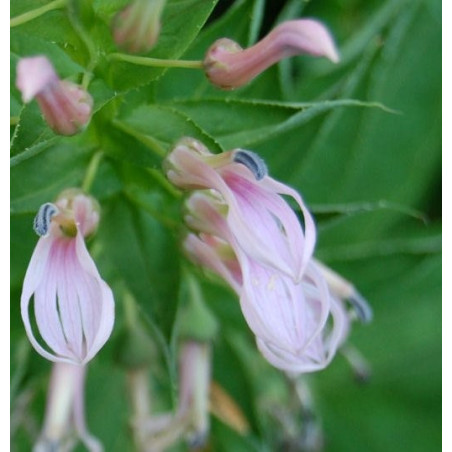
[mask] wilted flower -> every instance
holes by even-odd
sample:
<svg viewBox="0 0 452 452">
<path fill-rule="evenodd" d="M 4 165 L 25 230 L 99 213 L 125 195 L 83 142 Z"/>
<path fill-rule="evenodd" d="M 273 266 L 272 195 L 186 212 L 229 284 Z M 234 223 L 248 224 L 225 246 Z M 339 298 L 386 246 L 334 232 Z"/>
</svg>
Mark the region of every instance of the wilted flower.
<svg viewBox="0 0 452 452">
<path fill-rule="evenodd" d="M 39 438 L 33 449 L 34 452 L 66 451 L 73 450 L 77 436 L 90 452 L 101 452 L 103 448 L 100 442 L 89 434 L 85 423 L 84 402 L 84 387 L 86 372 L 85 366 L 63 363 L 54 363 L 49 388 L 43 429 Z"/>
<path fill-rule="evenodd" d="M 326 57 L 335 62 L 339 62 L 339 56 L 334 41 L 326 27 L 321 23 L 312 19 L 301 19 L 283 22 L 274 29 L 264 38 L 253 46 L 247 49 L 242 49 L 238 43 L 226 38 L 218 39 L 208 50 L 204 60 L 204 68 L 207 76 L 211 82 L 218 87 L 225 89 L 237 88 L 247 83 L 266 69 L 280 60 L 294 55 L 305 54 L 321 57 Z"/>
<path fill-rule="evenodd" d="M 178 187 L 192 189 L 209 189 L 218 196 L 222 203 L 228 227 L 242 249 L 249 257 L 260 261 L 271 267 L 283 272 L 295 281 L 299 281 L 312 254 L 315 244 L 315 225 L 309 212 L 298 193 L 292 189 L 268 176 L 266 166 L 257 155 L 249 151 L 238 149 L 216 155 L 211 153 L 199 142 L 191 138 L 184 138 L 174 148 L 169 155 L 165 164 L 167 175 L 170 181 Z M 287 195 L 293 198 L 300 209 L 304 220 L 304 231 L 294 211 L 281 195 Z"/>
<path fill-rule="evenodd" d="M 45 56 L 23 58 L 18 62 L 17 71 L 16 85 L 21 92 L 23 101 L 27 103 L 36 98 L 46 121 L 55 133 L 63 135 L 73 135 L 82 129 L 89 121 L 91 116 L 93 101 L 89 93 L 80 86 L 70 81 L 60 80 L 51 63 Z"/>
<path fill-rule="evenodd" d="M 115 43 L 121 48 L 130 53 L 137 53 L 148 52 L 157 42 L 160 31 L 160 19 L 166 0 L 134 0 L 115 16 L 113 23 L 113 35 Z"/>
<path fill-rule="evenodd" d="M 41 207 L 35 219 L 34 226 L 36 232 L 41 235 L 30 261 L 25 277 L 21 298 L 21 312 L 27 335 L 33 346 L 39 354 L 52 361 L 76 364 L 86 364 L 98 352 L 108 339 L 112 331 L 114 320 L 114 304 L 113 295 L 109 287 L 102 279 L 85 245 L 84 238 L 94 232 L 99 220 L 99 209 L 95 200 L 75 189 L 62 192 L 55 204 L 47 203 Z M 35 320 L 41 340 L 36 337 L 30 321 L 29 305 L 32 296 Z M 42 346 L 43 341 L 47 347 Z"/>
</svg>

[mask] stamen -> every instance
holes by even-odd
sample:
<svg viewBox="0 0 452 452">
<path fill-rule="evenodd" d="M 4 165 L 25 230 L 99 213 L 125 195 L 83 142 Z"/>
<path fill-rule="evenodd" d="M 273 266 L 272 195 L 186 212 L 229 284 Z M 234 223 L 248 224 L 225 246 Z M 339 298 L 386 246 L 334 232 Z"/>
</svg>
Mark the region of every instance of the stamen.
<svg viewBox="0 0 452 452">
<path fill-rule="evenodd" d="M 251 151 L 239 149 L 234 151 L 233 160 L 234 162 L 242 164 L 248 168 L 253 174 L 257 180 L 263 179 L 268 173 L 268 169 L 266 164 L 262 158 L 255 153 Z"/>
<path fill-rule="evenodd" d="M 373 317 L 373 313 L 372 309 L 366 299 L 355 289 L 353 293 L 347 298 L 349 302 L 353 308 L 359 320 L 363 323 L 370 323 Z"/>
<path fill-rule="evenodd" d="M 47 236 L 50 228 L 50 224 L 52 219 L 55 215 L 59 213 L 59 209 L 54 204 L 50 203 L 45 203 L 40 207 L 38 212 L 34 219 L 33 228 L 37 235 L 42 236 Z"/>
</svg>

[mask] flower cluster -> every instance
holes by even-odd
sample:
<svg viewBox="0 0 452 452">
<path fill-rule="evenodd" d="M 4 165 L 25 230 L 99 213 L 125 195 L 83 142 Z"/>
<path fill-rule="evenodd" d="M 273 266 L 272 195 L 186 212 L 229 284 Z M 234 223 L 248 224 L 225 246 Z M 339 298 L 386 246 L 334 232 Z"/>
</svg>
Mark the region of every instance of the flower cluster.
<svg viewBox="0 0 452 452">
<path fill-rule="evenodd" d="M 354 287 L 313 258 L 316 240 L 315 223 L 301 196 L 293 189 L 270 177 L 265 162 L 252 151 L 237 148 L 216 155 L 196 139 L 186 137 L 179 140 L 163 162 L 164 171 L 171 184 L 190 192 L 185 201 L 184 223 L 190 231 L 184 236 L 183 248 L 190 259 L 221 277 L 237 295 L 244 318 L 255 336 L 258 349 L 268 362 L 290 375 L 316 371 L 326 367 L 347 337 L 351 319 L 343 300 L 350 299 L 358 317 L 366 322 L 371 316 L 370 309 Z M 99 352 L 111 335 L 114 323 L 114 302 L 112 290 L 101 277 L 84 241 L 97 230 L 100 208 L 95 199 L 76 188 L 62 191 L 55 202 L 42 204 L 34 220 L 34 230 L 40 236 L 26 272 L 21 299 L 21 314 L 29 340 L 39 354 L 54 363 L 43 430 L 34 450 L 71 450 L 74 431 L 90 451 L 102 451 L 102 445 L 88 433 L 84 418 L 84 383 L 87 363 Z M 148 361 L 152 359 L 148 340 L 144 341 L 135 316 L 127 327 L 135 333 L 127 345 L 141 343 L 137 353 L 122 353 L 121 358 L 131 369 L 129 376 L 138 442 L 144 450 L 149 450 L 147 443 L 152 438 L 154 450 L 161 450 L 183 435 L 194 448 L 204 444 L 209 428 L 209 393 L 211 389 L 211 343 L 217 324 L 202 302 L 201 289 L 187 277 L 191 300 L 184 315 L 185 324 L 178 329 L 181 339 L 179 369 L 179 404 L 176 412 L 152 418 L 146 401 Z M 302 54 L 339 60 L 338 52 L 328 29 L 315 19 L 285 21 L 252 47 L 244 50 L 234 41 L 223 37 L 209 47 L 202 62 L 191 66 L 201 68 L 211 83 L 220 89 L 233 89 L 244 85 L 281 59 Z M 93 99 L 86 89 L 91 78 L 84 76 L 82 86 L 68 80 L 61 80 L 47 56 L 37 55 L 18 60 L 16 84 L 26 104 L 36 99 L 46 122 L 56 134 L 73 135 L 86 128 L 93 112 Z M 165 0 L 133 0 L 116 14 L 111 24 L 114 43 L 127 53 L 149 52 L 158 41 Z M 137 56 L 125 60 L 134 62 L 152 59 Z"/>
<path fill-rule="evenodd" d="M 184 248 L 193 260 L 221 276 L 238 295 L 243 314 L 256 339 L 258 348 L 267 360 L 276 367 L 290 373 L 310 372 L 324 368 L 331 360 L 348 331 L 349 319 L 342 301 L 331 292 L 321 270 L 312 258 L 315 244 L 315 226 L 310 214 L 298 193 L 268 176 L 264 162 L 254 152 L 238 149 L 214 155 L 200 142 L 191 138 L 185 138 L 178 142 L 167 158 L 165 166 L 169 180 L 178 187 L 193 190 L 186 202 L 185 221 L 192 231 L 185 239 Z M 303 228 L 292 209 L 282 195 L 291 196 L 303 217 Z"/>
</svg>

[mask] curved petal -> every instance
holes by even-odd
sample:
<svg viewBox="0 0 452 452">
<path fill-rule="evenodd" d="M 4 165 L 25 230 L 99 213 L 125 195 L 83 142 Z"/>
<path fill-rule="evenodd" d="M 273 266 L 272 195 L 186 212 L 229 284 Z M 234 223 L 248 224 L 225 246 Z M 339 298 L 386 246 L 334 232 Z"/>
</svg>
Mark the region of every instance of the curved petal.
<svg viewBox="0 0 452 452">
<path fill-rule="evenodd" d="M 74 362 L 74 358 L 71 353 L 67 352 L 64 337 L 60 328 L 60 322 L 56 306 L 56 284 L 57 270 L 52 264 L 55 254 L 58 250 L 58 240 L 52 236 L 40 238 L 34 251 L 25 276 L 21 298 L 21 313 L 27 335 L 31 343 L 38 353 L 47 359 L 53 361 L 70 363 Z M 51 353 L 42 347 L 34 335 L 29 316 L 29 308 L 30 300 L 34 293 L 34 297 L 35 313 L 40 333 L 44 340 L 57 355 Z"/>
<path fill-rule="evenodd" d="M 87 249 L 81 233 L 78 233 L 76 237 L 76 250 L 78 261 L 87 277 L 91 277 L 97 286 L 99 298 L 89 298 L 89 302 L 96 306 L 99 306 L 100 311 L 96 331 L 91 343 L 87 344 L 88 347 L 82 363 L 85 364 L 101 349 L 110 336 L 114 325 L 114 301 L 113 294 L 110 288 L 102 279 Z M 84 326 L 87 325 L 86 312 L 85 308 L 85 316 L 82 314 Z"/>
<path fill-rule="evenodd" d="M 307 359 L 306 356 L 295 356 L 285 351 L 277 350 L 274 345 L 270 345 L 258 337 L 256 339 L 256 343 L 259 350 L 268 362 L 277 368 L 284 371 L 294 373 L 306 373 L 320 370 L 326 367 L 329 361 L 324 360 L 317 362 Z"/>
<path fill-rule="evenodd" d="M 296 191 L 285 185 L 267 176 L 262 182 L 266 188 L 282 195 L 286 195 L 292 197 L 296 202 L 300 208 L 304 219 L 304 238 L 302 246 L 299 250 L 301 253 L 301 260 L 297 275 L 296 276 L 296 281 L 300 281 L 304 271 L 313 254 L 316 242 L 316 229 L 314 221 L 311 214 L 304 203 L 300 195 Z"/>
</svg>

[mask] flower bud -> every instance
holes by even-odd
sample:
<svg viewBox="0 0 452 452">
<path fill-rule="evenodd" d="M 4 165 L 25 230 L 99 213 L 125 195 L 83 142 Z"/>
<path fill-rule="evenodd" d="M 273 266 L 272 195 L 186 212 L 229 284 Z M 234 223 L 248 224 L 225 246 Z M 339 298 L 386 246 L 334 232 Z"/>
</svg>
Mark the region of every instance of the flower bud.
<svg viewBox="0 0 452 452">
<path fill-rule="evenodd" d="M 72 135 L 80 131 L 89 121 L 91 116 L 93 101 L 90 95 L 80 86 L 70 81 L 60 80 L 49 60 L 44 56 L 21 58 L 18 63 L 16 85 L 21 92 L 23 101 L 27 103 L 36 98 L 45 120 L 55 133 L 62 135 Z"/>
<path fill-rule="evenodd" d="M 208 50 L 204 60 L 205 73 L 212 84 L 223 89 L 231 89 L 243 86 L 276 62 L 291 56 L 302 54 L 328 58 L 335 63 L 339 61 L 339 56 L 332 37 L 326 27 L 318 21 L 310 19 L 299 19 L 285 22 L 279 25 L 264 38 L 253 46 L 247 49 L 242 49 L 238 43 L 226 38 L 218 39 Z"/>
<path fill-rule="evenodd" d="M 55 133 L 62 135 L 73 135 L 81 130 L 90 121 L 93 102 L 91 97 L 81 86 L 66 80 L 60 80 L 49 60 L 44 56 L 36 56 L 38 57 L 23 58 L 18 62 L 16 84 L 22 94 L 22 100 L 27 103 L 36 97 L 40 108 L 46 122 Z"/>
<path fill-rule="evenodd" d="M 160 22 L 161 15 L 166 0 L 136 0 L 132 2 L 116 15 L 113 22 L 113 35 L 115 43 L 122 49 L 130 53 L 140 53 L 147 52 L 152 49 L 157 42 L 161 27 Z"/>
</svg>

